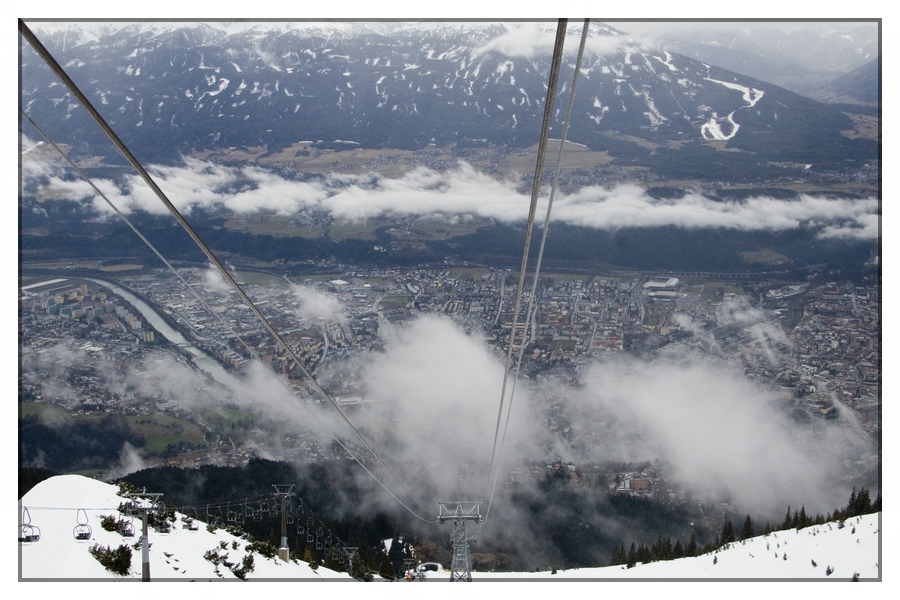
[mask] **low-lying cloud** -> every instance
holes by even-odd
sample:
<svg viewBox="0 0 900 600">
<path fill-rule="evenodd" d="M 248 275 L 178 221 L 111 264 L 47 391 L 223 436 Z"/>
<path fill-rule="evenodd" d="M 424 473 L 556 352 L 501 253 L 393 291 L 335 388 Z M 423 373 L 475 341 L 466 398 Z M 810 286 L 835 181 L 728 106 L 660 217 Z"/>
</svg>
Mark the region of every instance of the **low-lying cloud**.
<svg viewBox="0 0 900 600">
<path fill-rule="evenodd" d="M 499 52 L 502 56 L 532 59 L 549 59 L 552 55 L 555 42 L 556 24 L 527 23 L 509 24 L 509 31 L 492 39 L 488 43 L 472 51 L 472 58 L 477 59 L 492 51 Z M 613 54 L 621 49 L 623 45 L 633 44 L 630 40 L 623 36 L 601 35 L 589 35 L 585 43 L 585 53 L 604 55 Z M 567 28 L 564 55 L 573 59 L 577 53 L 579 45 L 583 22 L 579 21 L 571 21 Z"/>
<path fill-rule="evenodd" d="M 175 206 L 186 215 L 195 209 L 222 209 L 244 214 L 271 212 L 285 216 L 299 216 L 311 212 L 327 213 L 336 220 L 356 222 L 379 216 L 454 218 L 471 215 L 507 223 L 525 222 L 530 198 L 517 188 L 517 181 L 496 179 L 461 161 L 455 168 L 439 172 L 422 166 L 394 179 L 372 173 L 365 175 L 329 174 L 302 181 L 292 180 L 258 166 L 230 167 L 187 158 L 181 166 L 152 166 L 149 171 Z M 568 194 L 556 193 L 552 221 L 606 230 L 647 227 L 714 228 L 743 231 L 779 231 L 806 230 L 826 239 L 877 240 L 880 232 L 880 204 L 878 198 L 854 199 L 801 194 L 789 200 L 760 195 L 738 200 L 715 199 L 691 191 L 676 199 L 656 199 L 639 185 L 625 184 L 610 187 L 586 186 Z M 83 202 L 99 214 L 112 216 L 111 208 L 85 182 L 66 178 L 42 165 L 31 165 L 30 155 L 23 156 L 23 172 L 44 196 Z M 99 180 L 94 182 L 122 212 L 145 211 L 154 214 L 166 214 L 166 209 L 138 176 L 129 176 L 117 181 Z M 549 193 L 544 193 L 537 209 L 543 215 Z"/>
<path fill-rule="evenodd" d="M 585 365 L 578 386 L 552 379 L 538 386 L 520 381 L 513 406 L 500 473 L 529 460 L 569 459 L 583 466 L 609 461 L 638 462 L 659 460 L 671 466 L 670 483 L 696 497 L 727 501 L 752 514 L 780 515 L 788 504 L 822 514 L 845 503 L 850 484 L 846 464 L 877 456 L 871 440 L 858 426 L 843 417 L 831 422 L 798 423 L 789 417 L 790 407 L 774 390 L 745 378 L 742 368 L 722 358 L 678 352 L 643 358 L 615 355 Z M 368 403 L 346 415 L 409 490 L 433 511 L 437 501 L 484 497 L 503 377 L 503 359 L 478 335 L 469 335 L 447 318 L 426 315 L 400 326 L 381 351 L 362 352 L 342 366 Z M 394 479 L 375 465 L 357 437 L 327 402 L 297 398 L 269 367 L 253 361 L 225 387 L 219 386 L 164 353 L 149 355 L 125 371 L 110 362 L 92 359 L 76 343 L 71 342 L 23 354 L 24 379 L 39 387 L 48 402 L 61 390 L 46 373 L 90 363 L 110 390 L 124 397 L 152 397 L 161 402 L 176 401 L 180 410 L 204 412 L 216 407 L 235 406 L 259 415 L 258 427 L 331 441 L 333 434 L 355 451 L 399 498 L 409 501 Z M 566 435 L 548 430 L 547 410 L 551 404 L 561 404 L 572 425 Z M 759 317 L 748 307 L 735 304 L 722 312 L 722 323 L 742 322 Z M 376 488 L 369 506 L 389 507 L 395 501 L 367 479 L 366 489 Z M 139 453 L 124 452 L 121 468 L 126 470 L 141 462 Z M 277 456 L 279 451 L 265 447 L 266 437 L 259 437 L 259 454 Z"/>
<path fill-rule="evenodd" d="M 310 322 L 319 323 L 329 321 L 346 321 L 347 317 L 343 306 L 337 297 L 319 290 L 313 287 L 291 284 L 290 289 L 291 293 L 300 302 L 297 311 L 297 317 L 302 322 Z"/>
</svg>

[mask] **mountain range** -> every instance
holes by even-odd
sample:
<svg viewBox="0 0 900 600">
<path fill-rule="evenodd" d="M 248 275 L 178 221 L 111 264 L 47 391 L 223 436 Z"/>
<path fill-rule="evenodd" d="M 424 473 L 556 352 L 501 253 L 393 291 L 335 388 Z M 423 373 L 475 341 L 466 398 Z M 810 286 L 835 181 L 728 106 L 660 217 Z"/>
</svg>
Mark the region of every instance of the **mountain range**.
<svg viewBox="0 0 900 600">
<path fill-rule="evenodd" d="M 460 149 L 491 145 L 520 149 L 536 144 L 543 115 L 555 23 L 315 23 L 245 26 L 180 22 L 82 25 L 34 22 L 34 33 L 140 159 L 169 164 L 199 149 L 261 147 L 270 153 L 295 148 L 303 141 L 325 149 L 368 148 L 424 149 L 430 145 Z M 844 168 L 878 158 L 878 141 L 845 134 L 857 127 L 845 112 L 749 74 L 763 71 L 722 52 L 719 66 L 711 60 L 714 43 L 649 42 L 602 23 L 591 23 L 573 102 L 569 141 L 606 153 L 623 166 L 646 166 L 663 171 L 673 161 L 702 180 L 705 162 L 723 161 L 750 172 L 781 161 L 812 164 L 819 168 Z M 20 80 L 22 109 L 83 159 L 100 155 L 115 163 L 113 149 L 97 150 L 105 136 L 27 44 L 23 43 Z M 571 21 L 554 107 L 551 136 L 560 134 L 572 85 L 580 24 Z M 878 79 L 868 65 L 869 78 L 830 81 L 832 98 L 878 98 Z M 789 77 L 794 72 L 785 67 L 776 72 Z"/>
</svg>

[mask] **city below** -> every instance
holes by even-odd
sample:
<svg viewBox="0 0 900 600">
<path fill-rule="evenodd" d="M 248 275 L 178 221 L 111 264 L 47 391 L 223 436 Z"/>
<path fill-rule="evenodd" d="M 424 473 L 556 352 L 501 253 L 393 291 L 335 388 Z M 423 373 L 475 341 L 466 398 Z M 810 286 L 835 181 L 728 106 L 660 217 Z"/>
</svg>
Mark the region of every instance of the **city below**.
<svg viewBox="0 0 900 600">
<path fill-rule="evenodd" d="M 577 386 L 586 364 L 608 355 L 705 356 L 738 366 L 752 383 L 768 387 L 799 426 L 824 426 L 843 413 L 875 439 L 880 435 L 880 289 L 877 269 L 863 275 L 853 284 L 823 269 L 811 269 L 805 281 L 770 281 L 711 274 L 622 272 L 542 275 L 532 300 L 530 279 L 521 306 L 517 343 L 521 338 L 526 308 L 533 300 L 533 326 L 529 329 L 521 369 L 530 392 L 543 406 L 547 434 L 565 437 L 579 420 L 578 407 L 567 404 L 549 382 L 555 378 Z M 334 460 L 341 452 L 297 431 L 261 432 L 256 416 L 233 407 L 224 418 L 196 409 L 206 389 L 180 389 L 111 385 L 110 371 L 135 374 L 172 359 L 227 384 L 258 360 L 285 380 L 299 399 L 320 402 L 306 377 L 220 275 L 211 269 L 185 268 L 175 274 L 164 270 L 68 275 L 63 271 L 24 275 L 20 281 L 20 355 L 19 396 L 22 415 L 46 415 L 50 403 L 70 416 L 118 414 L 131 418 L 168 413 L 174 420 L 157 423 L 151 440 L 144 432 L 143 464 L 194 466 L 201 464 L 239 465 L 259 454 L 286 460 Z M 437 313 L 450 320 L 469 337 L 482 340 L 502 365 L 506 358 L 515 302 L 516 274 L 511 271 L 467 266 L 442 270 L 416 269 L 349 270 L 304 278 L 244 271 L 234 273 L 242 288 L 308 370 L 347 414 L 369 403 L 360 373 L 349 367 L 354 356 L 380 351 L 420 314 Z M 550 456 L 537 465 L 512 467 L 506 480 L 507 487 L 530 470 L 536 473 L 561 472 L 574 479 L 603 481 L 611 491 L 639 495 L 673 487 L 658 468 L 642 465 L 597 473 L 602 456 L 584 457 L 585 465 Z M 874 467 L 878 457 L 845 457 L 848 480 Z M 580 447 L 601 454 L 600 434 L 580 425 Z"/>
</svg>

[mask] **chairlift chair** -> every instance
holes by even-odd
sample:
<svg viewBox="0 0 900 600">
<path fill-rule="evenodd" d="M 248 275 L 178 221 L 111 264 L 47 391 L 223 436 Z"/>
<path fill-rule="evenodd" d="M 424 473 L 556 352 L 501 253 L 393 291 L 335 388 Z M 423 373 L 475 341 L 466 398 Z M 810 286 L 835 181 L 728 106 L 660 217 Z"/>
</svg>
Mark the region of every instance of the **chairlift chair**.
<svg viewBox="0 0 900 600">
<path fill-rule="evenodd" d="M 18 541 L 26 543 L 36 542 L 40 540 L 40 529 L 31 523 L 31 517 L 27 507 L 23 507 L 22 520 L 19 529 Z"/>
<path fill-rule="evenodd" d="M 81 541 L 91 540 L 92 530 L 88 523 L 88 517 L 86 511 L 80 508 L 76 514 L 76 525 L 73 529 L 73 536 L 76 540 Z"/>
<path fill-rule="evenodd" d="M 211 511 L 208 504 L 206 507 L 206 520 L 207 524 L 214 526 L 219 526 L 221 521 L 220 517 L 218 515 Z"/>
<path fill-rule="evenodd" d="M 37 526 L 31 525 L 22 525 L 19 533 L 18 540 L 19 542 L 28 543 L 40 541 L 40 530 Z"/>
<path fill-rule="evenodd" d="M 134 537 L 135 533 L 135 528 L 133 524 L 133 518 L 129 517 L 127 521 L 123 522 L 120 533 L 123 537 Z"/>
</svg>

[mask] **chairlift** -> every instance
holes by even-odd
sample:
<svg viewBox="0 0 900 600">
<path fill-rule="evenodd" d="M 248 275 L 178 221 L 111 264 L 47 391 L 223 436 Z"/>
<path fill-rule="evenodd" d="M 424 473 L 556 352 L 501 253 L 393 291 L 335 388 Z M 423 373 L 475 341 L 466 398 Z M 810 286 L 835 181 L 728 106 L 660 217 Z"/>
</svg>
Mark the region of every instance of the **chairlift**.
<svg viewBox="0 0 900 600">
<path fill-rule="evenodd" d="M 293 525 L 295 521 L 295 516 L 293 512 L 294 511 L 289 510 L 287 511 L 286 520 L 286 524 L 289 525 Z"/>
<path fill-rule="evenodd" d="M 253 519 L 255 515 L 254 508 L 247 504 L 243 504 L 243 515 L 245 519 Z"/>
<path fill-rule="evenodd" d="M 226 517 L 227 521 L 234 524 L 237 520 L 238 515 L 236 511 L 232 510 L 230 507 L 230 502 L 229 502 L 226 509 Z"/>
<path fill-rule="evenodd" d="M 307 543 L 313 543 L 315 540 L 315 538 L 311 531 L 308 528 L 307 532 L 307 536 L 306 537 Z"/>
<path fill-rule="evenodd" d="M 297 525 L 297 534 L 301 534 L 301 535 L 305 533 L 305 530 L 304 525 L 303 525 L 299 523 Z"/>
<path fill-rule="evenodd" d="M 280 504 L 273 499 L 273 501 L 269 503 L 269 507 L 268 512 L 269 516 L 277 516 L 280 512 Z"/>
<path fill-rule="evenodd" d="M 76 519 L 77 523 L 73 530 L 73 536 L 76 540 L 81 541 L 91 540 L 92 530 L 88 523 L 88 517 L 86 511 L 80 508 L 76 514 Z"/>
<path fill-rule="evenodd" d="M 23 507 L 22 521 L 19 530 L 18 541 L 22 543 L 28 543 L 40 541 L 40 529 L 31 523 L 31 518 L 27 507 Z"/>
<path fill-rule="evenodd" d="M 128 520 L 123 522 L 121 526 L 120 534 L 124 537 L 134 537 L 135 533 L 135 528 L 133 524 L 133 518 L 129 517 Z"/>
<path fill-rule="evenodd" d="M 317 550 L 321 550 L 323 548 L 323 544 L 319 537 L 317 536 L 315 541 Z"/>
<path fill-rule="evenodd" d="M 219 517 L 211 511 L 208 504 L 206 507 L 206 522 L 210 525 L 214 526 L 218 526 L 220 521 Z"/>
</svg>

